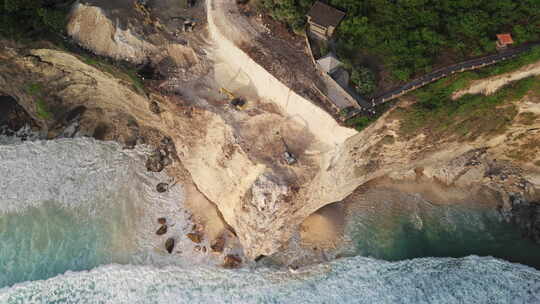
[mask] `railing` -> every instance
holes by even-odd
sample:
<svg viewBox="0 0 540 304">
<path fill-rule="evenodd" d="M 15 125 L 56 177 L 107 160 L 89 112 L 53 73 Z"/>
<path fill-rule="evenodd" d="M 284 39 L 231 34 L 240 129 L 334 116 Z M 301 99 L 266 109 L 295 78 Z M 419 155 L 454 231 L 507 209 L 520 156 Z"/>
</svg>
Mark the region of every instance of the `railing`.
<svg viewBox="0 0 540 304">
<path fill-rule="evenodd" d="M 438 69 L 423 76 L 413 80 L 402 86 L 381 94 L 375 97 L 370 100 L 370 107 L 362 110 L 357 110 L 352 112 L 345 118 L 348 119 L 366 112 L 374 112 L 373 108 L 384 103 L 394 99 L 433 82 L 456 73 L 477 69 L 503 61 L 513 58 L 532 49 L 533 46 L 540 45 L 540 43 L 535 43 L 506 50 L 498 54 L 490 55 L 484 57 L 473 59 L 443 68 Z"/>
</svg>

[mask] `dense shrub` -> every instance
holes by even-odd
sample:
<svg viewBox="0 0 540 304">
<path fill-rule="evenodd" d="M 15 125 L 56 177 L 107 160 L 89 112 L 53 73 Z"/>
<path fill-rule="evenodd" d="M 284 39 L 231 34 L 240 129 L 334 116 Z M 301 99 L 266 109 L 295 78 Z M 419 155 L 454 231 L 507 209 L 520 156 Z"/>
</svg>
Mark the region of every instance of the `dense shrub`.
<svg viewBox="0 0 540 304">
<path fill-rule="evenodd" d="M 360 68 L 353 69 L 351 73 L 351 79 L 350 77 L 351 82 L 358 93 L 364 96 L 368 96 L 372 94 L 375 88 L 375 77 L 373 73 L 369 68 L 365 67 L 358 67 Z"/>
<path fill-rule="evenodd" d="M 17 39 L 25 37 L 34 36 L 45 33 L 63 33 L 65 28 L 66 20 L 66 16 L 69 8 L 69 4 L 73 2 L 72 0 L 2 0 L 0 6 L 0 18 L 2 18 L 0 24 L 0 36 Z"/>
<path fill-rule="evenodd" d="M 348 14 L 338 29 L 338 42 L 343 54 L 353 57 L 360 51 L 378 55 L 396 79 L 409 80 L 413 74 L 428 72 L 434 63 L 443 56 L 458 60 L 495 51 L 495 34 L 503 32 L 511 32 L 517 43 L 540 40 L 540 1 L 536 0 L 360 0 L 327 0 L 329 4 L 344 11 Z M 265 6 L 276 19 L 289 23 L 293 27 L 303 24 L 304 16 L 315 0 L 264 0 Z"/>
</svg>

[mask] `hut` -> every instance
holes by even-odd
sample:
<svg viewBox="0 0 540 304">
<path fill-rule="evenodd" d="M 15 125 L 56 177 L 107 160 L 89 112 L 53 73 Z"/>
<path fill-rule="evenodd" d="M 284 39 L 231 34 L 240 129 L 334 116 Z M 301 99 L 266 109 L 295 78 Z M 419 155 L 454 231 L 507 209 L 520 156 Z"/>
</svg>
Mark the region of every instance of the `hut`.
<svg viewBox="0 0 540 304">
<path fill-rule="evenodd" d="M 497 34 L 497 41 L 496 43 L 497 49 L 506 49 L 508 45 L 510 45 L 514 43 L 511 34 L 506 33 L 504 34 Z"/>
<path fill-rule="evenodd" d="M 331 38 L 342 19 L 345 17 L 345 13 L 319 1 L 317 1 L 311 8 L 307 15 L 307 21 L 309 25 L 309 32 L 315 37 L 323 40 L 327 40 Z"/>
</svg>

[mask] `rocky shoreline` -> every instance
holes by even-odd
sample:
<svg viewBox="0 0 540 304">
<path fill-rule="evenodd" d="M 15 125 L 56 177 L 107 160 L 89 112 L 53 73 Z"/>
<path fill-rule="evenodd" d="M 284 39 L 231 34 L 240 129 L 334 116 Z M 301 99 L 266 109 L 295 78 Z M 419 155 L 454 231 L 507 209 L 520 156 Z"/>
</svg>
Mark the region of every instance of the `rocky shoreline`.
<svg viewBox="0 0 540 304">
<path fill-rule="evenodd" d="M 98 8 L 77 6 L 71 21 L 70 33 L 82 46 L 97 53 L 136 64 L 145 62 L 136 79 L 126 70 L 88 56 L 47 48 L 38 48 L 6 41 L 0 52 L 0 91 L 9 104 L 9 110 L 1 112 L 0 122 L 10 135 L 24 124 L 52 139 L 62 137 L 89 136 L 99 140 L 114 140 L 129 150 L 139 144 L 151 145 L 154 151 L 145 164 L 150 172 L 166 171 L 172 179 L 155 188 L 158 193 L 176 182 L 185 186 L 195 225 L 191 236 L 184 236 L 196 243 L 201 254 L 216 253 L 230 267 L 276 253 L 286 247 L 291 237 L 297 236 L 306 219 L 326 205 L 344 200 L 360 187 L 382 178 L 399 181 L 425 179 L 446 187 L 486 187 L 499 195 L 499 208 L 506 219 L 523 229 L 524 235 L 538 242 L 540 238 L 539 200 L 540 196 L 540 171 L 530 163 L 508 159 L 506 149 L 523 144 L 521 134 L 530 134 L 539 121 L 524 123 L 516 121 L 508 132 L 497 137 L 480 138 L 473 142 L 462 142 L 451 138 L 433 139 L 424 134 L 411 138 L 399 137 L 399 121 L 390 112 L 363 132 L 350 137 L 340 134 L 340 140 L 331 137 L 332 131 L 326 128 L 320 134 L 282 111 L 270 100 L 258 100 L 257 94 L 251 94 L 246 111 L 232 109 L 218 92 L 222 83 L 215 79 L 214 66 L 227 64 L 210 57 L 211 47 L 203 18 L 193 32 L 180 32 L 177 25 L 160 11 L 133 11 L 134 7 L 121 7 L 113 13 L 126 13 L 128 19 L 119 25 L 109 19 L 113 9 L 106 6 Z M 120 43 L 115 39 L 94 41 L 93 32 L 85 30 L 86 18 L 82 12 L 90 8 L 114 35 L 132 35 Z M 288 148 L 299 158 L 298 163 L 289 165 L 279 159 Z M 203 5 L 186 11 L 194 15 L 206 16 Z M 536 109 L 537 101 L 527 101 L 520 105 Z M 251 92 L 251 88 L 242 87 L 237 81 L 238 92 Z M 166 228 L 158 228 L 161 236 L 167 234 Z M 242 70 L 231 69 L 243 78 Z M 327 143 L 336 140 L 333 147 Z"/>
</svg>

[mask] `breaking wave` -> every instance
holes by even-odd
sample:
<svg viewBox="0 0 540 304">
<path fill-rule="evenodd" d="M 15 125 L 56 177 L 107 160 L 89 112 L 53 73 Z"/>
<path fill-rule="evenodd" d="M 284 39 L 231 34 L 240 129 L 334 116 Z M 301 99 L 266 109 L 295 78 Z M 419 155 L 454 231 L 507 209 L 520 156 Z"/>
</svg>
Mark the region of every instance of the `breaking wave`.
<svg viewBox="0 0 540 304">
<path fill-rule="evenodd" d="M 87 272 L 67 273 L 45 281 L 26 282 L 0 291 L 0 303 L 303 303 L 538 303 L 540 299 L 540 273 L 529 267 L 495 259 L 471 256 L 463 259 L 441 258 L 426 258 L 395 262 L 388 262 L 362 257 L 348 258 L 312 267 L 294 274 L 273 269 L 244 269 L 235 271 L 208 267 L 184 268 L 173 266 L 164 267 L 107 265 Z"/>
<path fill-rule="evenodd" d="M 150 173 L 144 167 L 144 157 L 149 151 L 139 147 L 135 150 L 122 150 L 118 144 L 80 138 L 49 141 L 15 142 L 0 147 L 0 288 L 0 303 L 209 303 L 494 303 L 540 303 L 540 272 L 530 267 L 488 257 L 444 258 L 425 258 L 392 262 L 363 257 L 352 257 L 299 269 L 293 273 L 279 269 L 261 267 L 227 270 L 212 266 L 191 253 L 192 242 L 177 240 L 184 253 L 169 255 L 163 253 L 163 238 L 155 235 L 157 217 L 166 216 L 171 222 L 172 235 L 182 235 L 190 225 L 182 205 L 183 195 L 181 184 L 161 195 L 155 191 L 156 183 L 169 179 L 164 173 Z"/>
<path fill-rule="evenodd" d="M 123 150 L 117 143 L 97 141 L 87 138 L 46 141 L 12 141 L 7 145 L 0 145 L 0 270 L 0 287 L 8 286 L 18 282 L 50 278 L 69 270 L 87 270 L 108 263 L 166 265 L 198 262 L 202 257 L 192 254 L 192 243 L 180 237 L 191 227 L 183 203 L 183 192 L 181 184 L 171 187 L 167 193 L 158 193 L 155 189 L 157 183 L 170 181 L 165 172 L 157 173 L 148 172 L 144 165 L 145 155 L 150 152 L 148 148 L 139 147 L 134 150 Z M 176 238 L 178 246 L 186 249 L 183 254 L 169 255 L 163 249 L 165 240 L 171 236 Z M 157 236 L 155 232 L 159 227 L 158 217 L 166 217 L 169 229 L 167 235 Z"/>
</svg>

